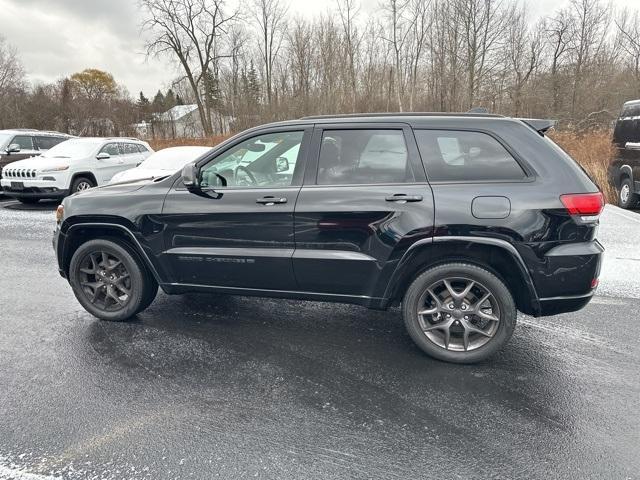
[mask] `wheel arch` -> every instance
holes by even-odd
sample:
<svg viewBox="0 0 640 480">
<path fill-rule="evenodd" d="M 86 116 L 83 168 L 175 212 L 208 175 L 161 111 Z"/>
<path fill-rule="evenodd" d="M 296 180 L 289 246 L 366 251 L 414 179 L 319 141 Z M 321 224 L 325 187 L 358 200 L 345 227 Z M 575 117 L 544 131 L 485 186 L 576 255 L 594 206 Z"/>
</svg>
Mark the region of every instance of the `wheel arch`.
<svg viewBox="0 0 640 480">
<path fill-rule="evenodd" d="M 503 281 L 511 293 L 518 308 L 521 312 L 536 316 L 540 308 L 539 298 L 532 279 L 519 253 L 512 244 L 500 239 L 468 237 L 435 237 L 415 243 L 404 255 L 398 264 L 391 278 L 384 296 L 389 304 L 397 304 L 412 281 L 428 268 L 447 263 L 458 262 L 469 263 L 487 269 Z"/>
<path fill-rule="evenodd" d="M 127 244 L 140 259 L 158 283 L 162 283 L 162 276 L 157 264 L 152 261 L 150 256 L 147 252 L 148 246 L 145 246 L 137 237 L 132 229 L 119 223 L 110 223 L 102 221 L 98 222 L 76 223 L 68 226 L 65 230 L 65 240 L 61 255 L 61 268 L 68 277 L 71 259 L 78 248 L 89 240 L 100 239 L 113 240 Z"/>
<path fill-rule="evenodd" d="M 73 184 L 77 178 L 81 177 L 85 177 L 92 181 L 94 185 L 95 186 L 99 185 L 95 176 L 92 172 L 88 171 L 82 171 L 80 172 L 76 172 L 72 174 L 69 185 L 69 189 L 70 191 L 73 185 Z"/>
</svg>

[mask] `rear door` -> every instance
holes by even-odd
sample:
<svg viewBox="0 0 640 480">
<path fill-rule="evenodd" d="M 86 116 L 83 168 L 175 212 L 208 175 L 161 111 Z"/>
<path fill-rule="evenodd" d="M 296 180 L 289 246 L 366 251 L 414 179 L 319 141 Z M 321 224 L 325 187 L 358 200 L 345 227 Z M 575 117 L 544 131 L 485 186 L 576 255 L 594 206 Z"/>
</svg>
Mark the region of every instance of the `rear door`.
<svg viewBox="0 0 640 480">
<path fill-rule="evenodd" d="M 247 135 L 214 157 L 206 160 L 200 171 L 200 191 L 190 192 L 178 181 L 167 195 L 160 220 L 163 224 L 165 251 L 163 255 L 176 283 L 240 289 L 279 290 L 296 290 L 296 284 L 292 266 L 294 247 L 293 213 L 305 169 L 305 156 L 312 131 L 311 127 L 270 129 Z"/>
<path fill-rule="evenodd" d="M 296 250 L 293 259 L 294 270 L 300 290 L 328 294 L 373 297 L 382 297 L 388 279 L 402 255 L 413 241 L 431 238 L 434 218 L 432 193 L 421 164 L 411 129 L 405 124 L 377 124 L 350 123 L 317 126 L 314 133 L 313 153 L 314 163 L 308 167 L 304 185 L 299 196 L 295 212 Z"/>
</svg>

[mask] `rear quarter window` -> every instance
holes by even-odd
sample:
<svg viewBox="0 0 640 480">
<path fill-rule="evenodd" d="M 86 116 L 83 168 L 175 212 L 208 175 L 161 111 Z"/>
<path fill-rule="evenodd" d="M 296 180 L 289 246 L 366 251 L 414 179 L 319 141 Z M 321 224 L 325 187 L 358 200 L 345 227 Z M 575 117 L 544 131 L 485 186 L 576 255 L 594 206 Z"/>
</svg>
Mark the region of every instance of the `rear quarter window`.
<svg viewBox="0 0 640 480">
<path fill-rule="evenodd" d="M 429 180 L 437 182 L 457 182 L 520 181 L 526 178 L 526 173 L 515 159 L 506 149 L 503 145 L 490 135 L 480 132 L 441 130 L 415 130 L 415 134 L 421 156 L 425 166 Z"/>
</svg>

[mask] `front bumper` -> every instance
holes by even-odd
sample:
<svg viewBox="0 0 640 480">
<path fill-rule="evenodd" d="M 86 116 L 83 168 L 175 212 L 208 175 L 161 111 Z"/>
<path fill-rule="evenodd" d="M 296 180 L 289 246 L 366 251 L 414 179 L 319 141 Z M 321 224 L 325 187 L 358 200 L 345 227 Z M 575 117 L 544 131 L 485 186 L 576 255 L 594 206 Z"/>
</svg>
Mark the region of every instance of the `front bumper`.
<svg viewBox="0 0 640 480">
<path fill-rule="evenodd" d="M 65 178 L 59 177 L 52 175 L 53 180 L 49 180 L 5 177 L 0 180 L 0 186 L 3 193 L 8 196 L 16 198 L 60 199 L 68 196 L 69 192 Z"/>
</svg>

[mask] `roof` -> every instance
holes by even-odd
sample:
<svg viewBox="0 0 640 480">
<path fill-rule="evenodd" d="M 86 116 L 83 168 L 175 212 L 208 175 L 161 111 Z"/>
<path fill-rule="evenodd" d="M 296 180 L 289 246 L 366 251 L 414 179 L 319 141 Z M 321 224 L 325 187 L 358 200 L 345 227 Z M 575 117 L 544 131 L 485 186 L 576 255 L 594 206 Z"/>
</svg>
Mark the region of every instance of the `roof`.
<svg viewBox="0 0 640 480">
<path fill-rule="evenodd" d="M 17 134 L 33 134 L 42 135 L 63 137 L 67 137 L 71 138 L 74 136 L 56 131 L 45 131 L 34 129 L 6 129 L 4 130 L 0 130 L 0 133 Z"/>
<path fill-rule="evenodd" d="M 369 123 L 377 124 L 386 123 L 401 123 L 409 125 L 415 128 L 429 128 L 433 127 L 450 128 L 480 128 L 484 126 L 491 128 L 498 128 L 498 125 L 509 123 L 527 123 L 530 127 L 533 119 L 526 120 L 493 114 L 467 113 L 364 113 L 362 114 L 328 115 L 305 117 L 300 119 L 276 122 L 255 127 L 250 131 L 271 127 L 305 126 L 314 124 Z M 544 121 L 548 123 L 549 119 Z"/>
<path fill-rule="evenodd" d="M 305 120 L 330 119 L 355 118 L 373 118 L 396 117 L 448 117 L 453 116 L 458 117 L 487 118 L 503 118 L 502 115 L 486 113 L 457 113 L 435 112 L 388 112 L 384 113 L 357 113 L 347 114 L 327 115 L 307 116 L 300 119 Z"/>
<path fill-rule="evenodd" d="M 198 106 L 195 104 L 190 104 L 188 105 L 177 105 L 173 107 L 167 111 L 163 113 L 156 115 L 156 119 L 162 121 L 175 121 L 181 119 L 198 109 Z"/>
</svg>

